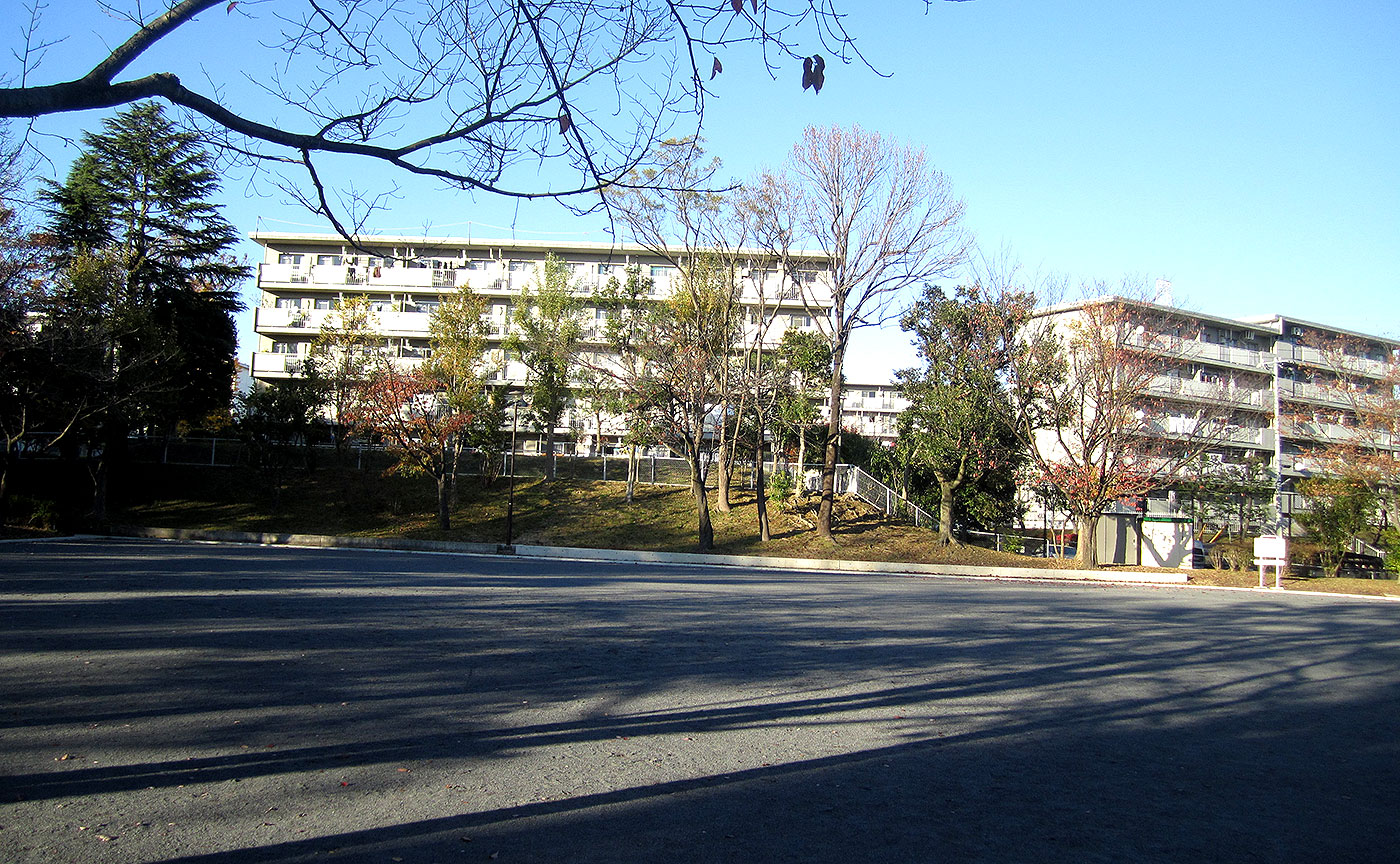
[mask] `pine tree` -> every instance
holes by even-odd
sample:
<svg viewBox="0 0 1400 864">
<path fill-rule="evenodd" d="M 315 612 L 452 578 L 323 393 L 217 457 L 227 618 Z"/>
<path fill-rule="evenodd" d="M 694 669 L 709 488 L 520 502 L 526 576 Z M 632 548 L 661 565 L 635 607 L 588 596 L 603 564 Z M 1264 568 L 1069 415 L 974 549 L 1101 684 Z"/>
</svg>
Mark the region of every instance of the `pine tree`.
<svg viewBox="0 0 1400 864">
<path fill-rule="evenodd" d="M 41 195 L 47 203 L 57 268 L 66 269 L 82 256 L 104 259 L 118 270 L 120 283 L 108 286 L 104 304 L 126 316 L 149 319 L 141 329 L 142 355 L 152 352 L 151 340 L 163 341 L 165 359 L 150 371 L 156 380 L 132 420 L 141 425 L 169 428 L 179 421 L 196 422 L 212 411 L 227 410 L 231 400 L 237 334 L 232 315 L 240 308 L 236 285 L 251 272 L 230 255 L 239 235 L 210 199 L 220 188 L 208 154 L 194 134 L 176 128 L 156 103 L 141 103 L 103 122 L 103 133 L 84 135 L 84 149 L 62 185 L 52 184 Z"/>
<path fill-rule="evenodd" d="M 96 468 L 95 516 L 104 516 L 106 463 L 121 451 L 134 428 L 171 433 L 182 423 L 198 423 L 214 412 L 227 412 L 232 400 L 236 345 L 234 314 L 241 307 L 236 286 L 252 272 L 230 254 L 238 235 L 211 199 L 220 189 L 210 156 L 194 134 L 178 129 L 155 103 L 141 103 L 103 122 L 102 132 L 84 134 L 83 149 L 63 184 L 51 183 L 40 193 L 49 217 L 55 289 L 47 316 L 51 325 L 69 331 L 71 344 L 84 347 L 70 360 L 83 370 L 75 397 L 98 405 L 87 435 L 104 453 Z"/>
</svg>

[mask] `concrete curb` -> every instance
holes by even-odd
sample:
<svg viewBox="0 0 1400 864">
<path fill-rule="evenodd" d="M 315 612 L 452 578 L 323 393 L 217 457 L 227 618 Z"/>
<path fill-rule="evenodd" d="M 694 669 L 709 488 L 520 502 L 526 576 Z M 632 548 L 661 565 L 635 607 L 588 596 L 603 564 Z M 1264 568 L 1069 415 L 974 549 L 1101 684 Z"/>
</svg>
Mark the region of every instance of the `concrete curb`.
<svg viewBox="0 0 1400 864">
<path fill-rule="evenodd" d="M 1042 581 L 1185 585 L 1189 579 L 1186 573 L 1150 573 L 1146 572 L 942 565 L 913 563 L 639 551 L 529 545 L 516 544 L 513 548 L 498 544 L 283 533 L 267 533 L 125 526 L 111 530 L 113 536 L 330 548 L 499 555 L 557 559 L 740 567 L 768 569 L 993 578 Z"/>
</svg>

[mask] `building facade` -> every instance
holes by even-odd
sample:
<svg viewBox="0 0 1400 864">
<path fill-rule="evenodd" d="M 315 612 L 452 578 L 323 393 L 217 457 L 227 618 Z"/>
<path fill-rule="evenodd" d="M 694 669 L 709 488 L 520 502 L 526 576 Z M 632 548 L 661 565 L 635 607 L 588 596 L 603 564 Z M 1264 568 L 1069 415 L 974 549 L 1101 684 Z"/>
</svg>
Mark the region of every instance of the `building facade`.
<svg viewBox="0 0 1400 864">
<path fill-rule="evenodd" d="M 1214 466 L 1250 465 L 1259 467 L 1274 486 L 1273 517 L 1287 519 L 1297 504 L 1295 481 L 1317 470 L 1308 453 L 1335 444 L 1362 444 L 1400 454 L 1395 437 L 1369 429 L 1361 441 L 1356 396 L 1395 387 L 1400 361 L 1400 341 L 1281 315 L 1235 319 L 1213 316 L 1161 304 L 1124 301 L 1148 324 L 1136 341 L 1137 351 L 1161 354 L 1161 370 L 1153 376 L 1143 396 L 1153 404 L 1142 431 L 1165 438 L 1190 432 L 1204 409 L 1227 411 L 1228 423 L 1207 449 L 1205 471 Z M 1082 319 L 1085 303 L 1052 307 L 1037 313 L 1042 320 L 1064 323 Z"/>
<path fill-rule="evenodd" d="M 571 285 L 583 308 L 584 323 L 580 348 L 598 360 L 609 352 L 606 340 L 606 307 L 591 301 L 614 277 L 621 281 L 632 266 L 651 279 L 654 298 L 669 296 L 683 250 L 667 250 L 665 256 L 638 246 L 577 242 L 540 242 L 454 238 L 373 237 L 353 249 L 338 235 L 268 232 L 250 235 L 265 251 L 256 275 L 260 299 L 253 322 L 258 341 L 250 363 L 253 380 L 265 382 L 299 375 L 319 333 L 341 300 L 365 296 L 385 342 L 382 349 L 399 367 L 412 368 L 429 357 L 429 321 L 444 295 L 468 289 L 485 301 L 488 332 L 486 364 L 488 379 L 503 385 L 524 385 L 527 370 L 503 350 L 522 293 L 535 290 L 548 254 L 562 261 L 571 273 Z M 796 269 L 797 282 L 784 277 L 774 265 L 755 251 L 740 269 L 741 293 L 747 337 L 775 346 L 788 329 L 817 330 L 830 305 L 827 268 L 821 255 L 802 256 Z M 620 417 L 596 417 L 579 405 L 567 412 L 556 434 L 571 438 L 580 452 L 593 452 L 618 440 L 625 431 Z M 527 438 L 527 450 L 537 444 Z"/>
<path fill-rule="evenodd" d="M 898 385 L 887 383 L 877 384 L 848 382 L 843 386 L 841 426 L 892 447 L 898 437 L 897 419 L 900 413 L 908 407 L 909 402 L 901 393 Z M 823 417 L 829 413 L 823 404 Z"/>
</svg>

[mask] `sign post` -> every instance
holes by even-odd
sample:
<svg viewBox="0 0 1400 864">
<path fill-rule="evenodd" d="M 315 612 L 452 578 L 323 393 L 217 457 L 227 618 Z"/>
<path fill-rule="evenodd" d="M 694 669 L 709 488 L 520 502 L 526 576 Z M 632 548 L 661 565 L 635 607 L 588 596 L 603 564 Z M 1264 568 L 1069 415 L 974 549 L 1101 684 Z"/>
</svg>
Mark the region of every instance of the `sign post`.
<svg viewBox="0 0 1400 864">
<path fill-rule="evenodd" d="M 1275 576 L 1275 589 L 1282 589 L 1282 570 L 1288 566 L 1288 541 L 1286 537 L 1278 535 L 1265 535 L 1255 538 L 1254 543 L 1255 564 L 1259 567 L 1260 588 L 1266 587 L 1265 577 L 1267 568 L 1273 567 Z"/>
</svg>

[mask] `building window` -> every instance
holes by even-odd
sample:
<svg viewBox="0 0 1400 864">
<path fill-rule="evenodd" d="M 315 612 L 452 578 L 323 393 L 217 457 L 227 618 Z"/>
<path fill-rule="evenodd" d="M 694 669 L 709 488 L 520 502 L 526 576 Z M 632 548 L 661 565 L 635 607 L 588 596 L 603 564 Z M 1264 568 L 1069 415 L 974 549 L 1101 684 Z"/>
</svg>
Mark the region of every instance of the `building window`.
<svg viewBox="0 0 1400 864">
<path fill-rule="evenodd" d="M 508 270 L 511 272 L 532 272 L 534 268 L 534 262 L 518 260 L 511 260 L 508 264 Z"/>
<path fill-rule="evenodd" d="M 281 309 L 298 309 L 302 306 L 299 298 L 292 298 L 280 297 L 276 299 L 276 308 Z"/>
<path fill-rule="evenodd" d="M 274 342 L 272 346 L 272 353 L 277 354 L 298 354 L 298 343 L 292 342 Z"/>
<path fill-rule="evenodd" d="M 670 278 L 675 271 L 675 268 L 665 265 L 651 265 L 649 269 L 649 274 L 653 279 L 662 278 Z"/>
<path fill-rule="evenodd" d="M 318 310 L 329 310 L 333 308 L 333 301 L 329 298 L 316 298 L 314 302 L 314 308 Z"/>
<path fill-rule="evenodd" d="M 609 263 L 598 263 L 596 269 L 597 275 L 609 275 L 620 270 L 621 265 Z"/>
<path fill-rule="evenodd" d="M 300 267 L 303 257 L 301 254 L 282 253 L 278 257 L 278 264 L 291 265 L 294 267 Z"/>
<path fill-rule="evenodd" d="M 318 255 L 316 261 L 317 265 L 326 266 L 339 266 L 343 264 L 343 259 L 341 255 Z"/>
</svg>

